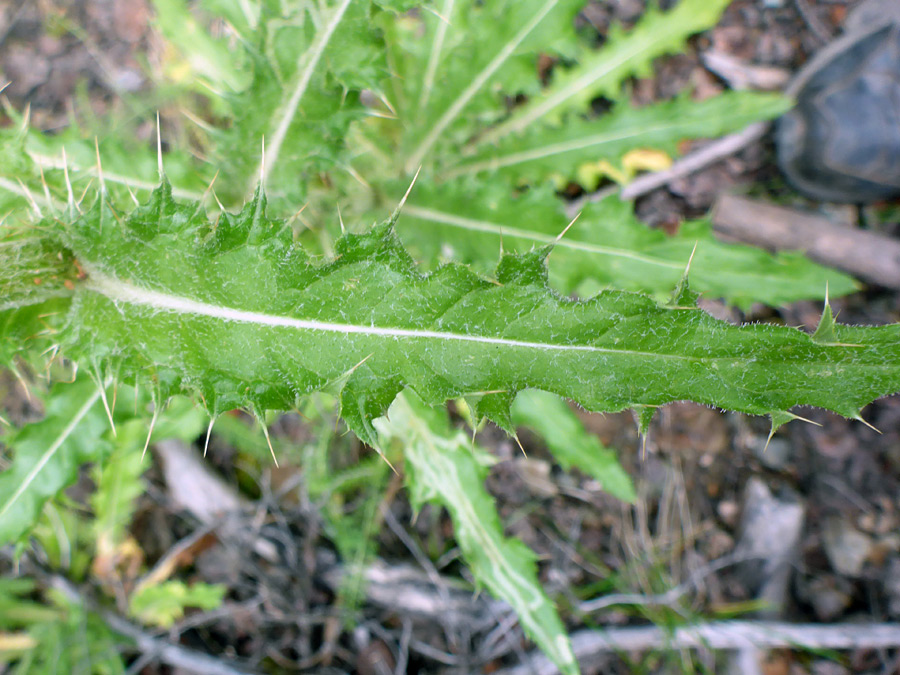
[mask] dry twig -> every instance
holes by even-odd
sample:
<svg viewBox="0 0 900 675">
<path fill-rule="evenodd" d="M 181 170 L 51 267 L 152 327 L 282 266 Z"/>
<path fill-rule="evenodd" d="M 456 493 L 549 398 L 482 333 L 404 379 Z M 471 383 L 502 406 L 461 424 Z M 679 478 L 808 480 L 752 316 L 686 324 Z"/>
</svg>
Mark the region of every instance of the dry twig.
<svg viewBox="0 0 900 675">
<path fill-rule="evenodd" d="M 721 138 L 678 160 L 669 169 L 643 175 L 623 187 L 619 193 L 620 197 L 625 200 L 632 200 L 642 196 L 675 180 L 689 175 L 714 163 L 725 159 L 738 152 L 765 135 L 769 127 L 769 123 L 759 122 L 750 125 L 741 131 Z M 573 217 L 581 211 L 586 203 L 600 200 L 616 192 L 618 188 L 601 190 L 567 204 L 566 211 L 569 217 Z"/>
<path fill-rule="evenodd" d="M 800 250 L 814 260 L 846 271 L 862 279 L 892 288 L 900 288 L 900 242 L 873 232 L 838 226 L 822 218 L 795 210 L 737 196 L 726 195 L 719 198 L 712 212 L 712 224 L 718 233 L 741 241 L 776 250 Z"/>
<path fill-rule="evenodd" d="M 893 623 L 875 624 L 794 624 L 782 622 L 742 621 L 724 621 L 682 626 L 671 632 L 657 626 L 614 628 L 604 631 L 592 630 L 578 631 L 571 636 L 575 654 L 584 668 L 604 662 L 610 652 L 622 652 L 695 648 L 728 650 L 788 648 L 807 649 L 879 649 L 900 647 L 900 624 Z M 499 672 L 503 675 L 555 675 L 559 670 L 541 654 L 533 658 L 529 663 Z"/>
<path fill-rule="evenodd" d="M 108 626 L 116 632 L 133 640 L 140 652 L 146 656 L 151 657 L 167 665 L 201 675 L 252 675 L 253 672 L 228 664 L 221 660 L 200 652 L 173 644 L 161 637 L 157 637 L 137 626 L 115 613 L 102 610 L 98 612 Z M 50 579 L 53 586 L 77 603 L 90 607 L 91 604 L 67 578 L 56 575 Z"/>
</svg>

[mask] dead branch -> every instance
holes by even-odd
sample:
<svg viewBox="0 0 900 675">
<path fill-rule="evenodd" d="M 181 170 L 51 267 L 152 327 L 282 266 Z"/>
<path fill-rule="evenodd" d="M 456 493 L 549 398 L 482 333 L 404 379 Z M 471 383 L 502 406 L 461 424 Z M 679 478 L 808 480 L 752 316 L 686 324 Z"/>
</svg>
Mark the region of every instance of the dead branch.
<svg viewBox="0 0 900 675">
<path fill-rule="evenodd" d="M 718 139 L 674 162 L 670 168 L 640 176 L 622 188 L 618 195 L 624 200 L 632 200 L 642 196 L 675 180 L 689 175 L 714 163 L 725 159 L 738 152 L 765 135 L 769 127 L 769 123 L 759 122 L 750 125 L 741 131 Z M 566 212 L 570 218 L 578 214 L 588 202 L 599 201 L 619 190 L 614 187 L 610 189 L 604 189 L 575 200 L 566 206 Z"/>
<path fill-rule="evenodd" d="M 773 250 L 799 250 L 812 259 L 848 272 L 861 279 L 892 288 L 900 288 L 900 241 L 868 231 L 839 226 L 819 217 L 799 211 L 733 195 L 724 195 L 719 198 L 712 212 L 712 224 L 718 233 L 737 240 Z"/>
<path fill-rule="evenodd" d="M 639 177 L 623 188 L 621 195 L 622 199 L 631 200 L 644 195 L 677 179 L 691 174 L 716 162 L 723 160 L 738 152 L 766 134 L 770 124 L 763 122 L 757 122 L 736 133 L 725 136 L 678 160 L 668 169 Z"/>
<path fill-rule="evenodd" d="M 794 624 L 783 622 L 743 621 L 724 621 L 684 626 L 669 632 L 656 626 L 579 631 L 571 636 L 574 652 L 584 668 L 603 662 L 611 652 L 623 652 L 693 648 L 729 650 L 787 648 L 806 649 L 879 649 L 900 647 L 900 623 L 871 624 Z M 559 670 L 543 655 L 535 655 L 529 663 L 501 671 L 502 675 L 555 675 Z"/>
</svg>

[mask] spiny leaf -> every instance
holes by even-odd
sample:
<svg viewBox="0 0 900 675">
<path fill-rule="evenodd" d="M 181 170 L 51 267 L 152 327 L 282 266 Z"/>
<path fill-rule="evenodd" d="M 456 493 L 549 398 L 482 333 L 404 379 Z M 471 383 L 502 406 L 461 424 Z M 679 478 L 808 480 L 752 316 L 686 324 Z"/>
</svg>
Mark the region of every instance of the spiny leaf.
<svg viewBox="0 0 900 675">
<path fill-rule="evenodd" d="M 138 419 L 118 427 L 114 447 L 106 461 L 94 465 L 94 480 L 97 487 L 91 498 L 91 503 L 95 518 L 93 524 L 96 540 L 95 569 L 110 567 L 117 547 L 123 541 L 125 528 L 130 524 L 138 496 L 143 494 L 145 487 L 141 478 L 145 469 L 151 465 L 143 460 L 141 451 L 147 432 L 145 421 Z"/>
<path fill-rule="evenodd" d="M 48 400 L 46 417 L 39 422 L 25 426 L 6 442 L 14 453 L 9 467 L 0 476 L 0 544 L 15 542 L 26 533 L 37 520 L 46 501 L 76 480 L 80 465 L 96 460 L 108 452 L 109 446 L 103 437 L 109 428 L 107 418 L 99 401 L 101 393 L 94 382 L 86 379 L 69 385 L 59 384 Z"/>
<path fill-rule="evenodd" d="M 558 243 L 556 239 L 569 222 L 559 201 L 547 186 L 510 198 L 505 187 L 461 180 L 439 186 L 424 180 L 417 185 L 398 222 L 398 233 L 419 260 L 450 259 L 475 265 L 480 271 L 488 271 L 501 247 L 509 252 L 524 252 L 536 246 L 554 245 L 550 258 L 551 285 L 565 295 L 578 291 L 593 293 L 602 288 L 609 287 L 667 295 L 676 287 L 693 253 L 690 275 L 692 289 L 713 297 L 720 297 L 744 309 L 756 301 L 776 305 L 811 297 L 823 297 L 827 286 L 833 296 L 847 294 L 858 288 L 852 278 L 816 264 L 795 253 L 772 254 L 755 248 L 718 242 L 707 220 L 684 223 L 674 237 L 647 227 L 634 217 L 631 205 L 612 196 L 600 202 L 587 204 L 577 220 Z"/>
<path fill-rule="evenodd" d="M 316 3 L 260 3 L 258 17 L 234 17 L 235 10 L 214 2 L 209 7 L 237 20 L 237 29 L 243 31 L 237 46 L 252 73 L 250 83 L 241 89 L 213 92 L 212 99 L 226 110 L 227 128 L 210 129 L 213 152 L 222 173 L 221 188 L 224 198 L 240 202 L 262 175 L 271 193 L 297 204 L 306 193 L 306 181 L 318 171 L 331 169 L 339 162 L 345 150 L 344 139 L 350 122 L 368 113 L 358 97 L 363 88 L 378 91 L 386 72 L 383 46 L 376 32 L 372 18 L 374 10 L 369 0 L 330 0 Z M 169 33 L 192 59 L 203 56 L 190 43 L 179 39 L 179 31 Z M 258 149 L 265 138 L 265 164 Z"/>
<path fill-rule="evenodd" d="M 615 411 L 634 406 L 658 406 L 681 398 L 752 414 L 768 414 L 798 405 L 820 406 L 852 418 L 870 400 L 900 390 L 900 325 L 877 327 L 835 326 L 836 343 L 821 344 L 800 330 L 770 325 L 731 326 L 693 308 L 663 306 L 647 296 L 609 290 L 584 301 L 559 297 L 547 287 L 546 248 L 500 258 L 494 282 L 451 264 L 422 276 L 388 225 L 338 240 L 334 259 L 317 265 L 296 245 L 283 222 L 266 218 L 264 198 L 257 197 L 239 214 L 210 222 L 196 204 L 177 204 L 164 184 L 146 205 L 127 216 L 112 214 L 102 202 L 59 233 L 88 276 L 76 288 L 65 333 L 68 356 L 85 363 L 103 359 L 126 380 L 151 378 L 164 398 L 178 392 L 196 392 L 213 415 L 235 407 L 289 409 L 300 395 L 330 386 L 340 389 L 344 419 L 364 441 L 375 443 L 370 420 L 384 413 L 399 391 L 410 387 L 429 403 L 487 392 L 516 392 L 531 387 L 559 394 L 595 411 Z"/>
<path fill-rule="evenodd" d="M 147 424 L 143 416 L 135 416 L 134 410 L 146 409 L 146 394 L 134 393 L 139 397 L 133 406 L 121 406 L 112 412 L 119 433 L 112 437 L 109 417 L 101 402 L 103 392 L 92 378 L 81 376 L 73 383 L 60 382 L 46 396 L 46 413 L 44 419 L 7 434 L 3 439 L 11 454 L 10 464 L 0 475 L 0 544 L 18 541 L 31 531 L 47 501 L 54 498 L 77 480 L 80 466 L 96 462 L 98 491 L 93 500 L 97 516 L 96 528 L 102 539 L 101 546 L 114 541 L 128 518 L 128 502 L 140 485 L 136 478 L 141 472 L 141 450 L 147 434 Z M 160 417 L 157 429 L 162 437 L 196 438 L 204 426 L 204 414 L 184 399 L 175 399 Z M 84 362 L 82 371 L 89 370 L 91 363 Z"/>
<path fill-rule="evenodd" d="M 678 151 L 678 143 L 686 139 L 717 137 L 743 128 L 749 123 L 778 116 L 790 108 L 790 101 L 780 96 L 750 92 L 729 92 L 704 101 L 693 101 L 684 97 L 638 108 L 622 105 L 598 119 L 567 118 L 565 123 L 557 128 L 535 127 L 520 135 L 508 136 L 495 145 L 483 145 L 474 156 L 464 158 L 456 165 L 441 171 L 442 178 L 449 179 L 459 176 L 498 171 L 507 178 L 532 184 L 555 176 L 574 178 L 578 165 L 602 160 L 617 161 L 630 150 L 641 148 L 660 149 L 674 156 Z M 587 190 L 594 189 L 595 185 L 586 185 Z"/>
<path fill-rule="evenodd" d="M 9 235 L 0 242 L 0 258 L 3 262 L 3 268 L 0 272 L 0 315 L 5 311 L 32 305 L 70 294 L 77 276 L 77 271 L 69 254 L 58 247 L 54 248 L 53 242 L 32 234 L 24 235 Z"/>
<path fill-rule="evenodd" d="M 4 220 L 4 226 L 23 227 L 30 223 L 27 215 L 32 198 L 45 215 L 62 211 L 69 207 L 68 190 L 71 186 L 74 206 L 78 207 L 89 185 L 96 183 L 101 169 L 109 200 L 126 206 L 133 203 L 131 192 L 146 195 L 158 185 L 158 168 L 156 148 L 135 138 L 136 132 L 129 126 L 134 120 L 123 121 L 116 118 L 103 121 L 106 134 L 98 139 L 96 128 L 71 126 L 50 135 L 28 127 L 26 118 L 10 109 L 6 109 L 17 126 L 0 130 L 0 205 L 11 217 Z M 164 154 L 167 178 L 178 186 L 172 190 L 177 197 L 197 198 L 211 182 L 214 173 L 181 148 L 173 147 Z"/>
<path fill-rule="evenodd" d="M 493 143 L 511 134 L 521 133 L 539 120 L 552 121 L 566 110 L 585 111 L 589 102 L 600 94 L 615 98 L 624 79 L 632 75 L 642 76 L 649 73 L 652 60 L 664 54 L 679 50 L 691 34 L 704 30 L 714 25 L 721 13 L 732 0 L 682 0 L 673 10 L 664 13 L 651 6 L 634 29 L 627 32 L 615 26 L 601 50 L 582 50 L 578 65 L 567 71 L 561 68 L 554 72 L 552 84 L 538 96 L 533 98 L 519 108 L 505 121 L 479 139 L 479 143 Z"/>
<path fill-rule="evenodd" d="M 554 606 L 539 584 L 533 554 L 520 540 L 505 538 L 493 500 L 484 488 L 485 466 L 492 460 L 483 450 L 472 446 L 465 433 L 451 428 L 445 411 L 431 408 L 412 393 L 407 392 L 397 398 L 385 419 L 377 421 L 382 443 L 400 443 L 403 449 L 409 489 L 414 507 L 419 508 L 426 502 L 438 503 L 447 509 L 453 521 L 455 537 L 476 580 L 487 587 L 493 595 L 508 602 L 516 612 L 527 635 L 533 639 L 563 673 L 574 674 L 579 672 L 569 639 Z"/>
<path fill-rule="evenodd" d="M 446 0 L 437 4 L 434 13 L 423 13 L 421 23 L 425 31 L 425 38 L 417 34 L 418 24 L 394 25 L 394 47 L 390 58 L 396 75 L 391 90 L 403 124 L 404 172 L 411 174 L 423 163 L 431 164 L 435 155 L 433 149 L 448 142 L 457 147 L 471 135 L 473 120 L 497 118 L 504 111 L 499 93 L 536 93 L 540 85 L 536 76 L 535 61 L 540 53 L 573 53 L 575 36 L 573 25 L 574 16 L 583 5 L 582 0 L 498 0 L 486 3 L 469 0 Z"/>
<path fill-rule="evenodd" d="M 615 451 L 603 446 L 597 437 L 589 433 L 569 406 L 557 396 L 536 390 L 527 390 L 519 393 L 512 407 L 512 419 L 516 425 L 526 427 L 538 433 L 553 453 L 554 457 L 564 469 L 577 468 L 596 479 L 605 491 L 624 501 L 633 503 L 636 497 L 633 483 L 618 461 Z"/>
<path fill-rule="evenodd" d="M 826 298 L 824 309 L 818 325 L 813 335 L 813 339 L 818 342 L 824 344 L 837 342 L 835 330 L 837 326 L 831 308 L 830 304 Z"/>
</svg>

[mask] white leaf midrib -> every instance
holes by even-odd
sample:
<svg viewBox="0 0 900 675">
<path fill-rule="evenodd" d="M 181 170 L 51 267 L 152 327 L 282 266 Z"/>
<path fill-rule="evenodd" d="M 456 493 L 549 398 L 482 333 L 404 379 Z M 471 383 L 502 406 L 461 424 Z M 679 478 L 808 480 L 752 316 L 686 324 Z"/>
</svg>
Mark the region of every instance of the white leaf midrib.
<svg viewBox="0 0 900 675">
<path fill-rule="evenodd" d="M 589 353 L 621 356 L 625 355 L 693 362 L 740 361 L 742 357 L 703 357 L 581 344 L 559 344 L 480 335 L 473 335 L 441 331 L 339 323 L 267 314 L 208 303 L 141 287 L 105 274 L 93 265 L 83 262 L 82 267 L 89 275 L 82 287 L 100 294 L 113 302 L 147 307 L 156 310 L 200 317 L 207 317 L 226 322 L 246 323 L 267 328 L 282 328 L 349 335 L 395 339 L 436 340 L 561 353 Z"/>
<path fill-rule="evenodd" d="M 282 108 L 280 116 L 266 148 L 266 156 L 261 160 L 259 177 L 263 184 L 277 161 L 288 130 L 293 120 L 300 103 L 307 90 L 315 70 L 331 38 L 352 0 L 342 0 L 339 6 L 335 8 L 329 20 L 308 50 L 303 53 L 298 61 L 299 75 L 288 99 Z M 250 190 L 255 190 L 257 176 L 252 176 Z"/>
<path fill-rule="evenodd" d="M 444 172 L 442 178 L 449 180 L 460 176 L 478 173 L 542 159 L 569 152 L 585 150 L 597 146 L 624 140 L 643 137 L 660 132 L 677 131 L 680 127 L 694 124 L 694 119 L 687 122 L 676 120 L 649 127 L 645 126 L 605 132 L 540 146 L 504 155 L 498 154 L 484 160 L 461 165 Z"/>
<path fill-rule="evenodd" d="M 7 500 L 0 511 L 0 520 L 9 510 L 28 489 L 46 465 L 55 454 L 100 397 L 102 388 L 98 387 L 75 414 L 66 426 L 47 448 L 13 493 Z"/>
<path fill-rule="evenodd" d="M 438 23 L 435 34 L 435 38 L 430 52 L 418 107 L 420 115 L 424 110 L 428 103 L 434 84 L 438 63 L 440 59 L 446 34 L 452 14 L 455 0 L 445 0 L 442 10 L 442 14 L 438 18 Z"/>
<path fill-rule="evenodd" d="M 503 542 L 503 532 L 492 532 L 477 512 L 455 464 L 448 456 L 448 452 L 454 452 L 452 439 L 437 438 L 424 421 L 401 395 L 402 404 L 407 408 L 405 417 L 418 439 L 425 447 L 426 453 L 415 452 L 417 467 L 427 485 L 440 494 L 440 500 L 455 513 L 460 530 L 470 535 L 477 543 L 483 555 L 492 562 L 493 572 L 484 571 L 503 594 L 502 598 L 526 614 L 519 617 L 527 622 L 529 628 L 539 637 L 544 648 L 553 650 L 558 662 L 575 664 L 575 660 L 570 643 L 557 641 L 552 627 L 539 620 L 535 613 L 547 600 L 528 578 L 517 569 L 509 564 L 499 547 Z M 443 441 L 452 447 L 446 449 L 436 447 L 436 440 Z M 415 446 L 416 440 L 415 436 L 408 445 Z M 423 456 L 429 460 L 423 462 Z"/>
<path fill-rule="evenodd" d="M 461 229 L 492 234 L 500 236 L 517 237 L 543 244 L 553 244 L 558 247 L 591 253 L 616 257 L 676 270 L 684 270 L 684 265 L 668 262 L 622 249 L 597 245 L 585 242 L 564 238 L 557 241 L 557 237 L 534 231 L 487 221 L 468 218 L 424 207 L 406 205 L 404 209 L 405 215 Z"/>
<path fill-rule="evenodd" d="M 412 205 L 405 205 L 403 213 L 408 216 L 459 229 L 496 235 L 501 237 L 520 238 L 538 243 L 585 253 L 601 255 L 629 260 L 658 267 L 684 272 L 687 262 L 671 262 L 661 258 L 643 254 L 628 249 L 604 246 L 572 238 L 559 238 L 543 233 L 511 225 L 464 217 L 434 209 Z M 757 273 L 746 269 L 733 269 L 726 272 L 716 271 L 714 276 L 738 276 L 749 279 L 758 279 L 762 282 L 770 282 L 773 276 L 764 272 Z M 705 269 L 697 269 L 696 264 L 691 279 L 701 278 L 705 280 L 710 278 L 710 272 Z"/>
<path fill-rule="evenodd" d="M 680 10 L 677 8 L 663 15 L 662 21 L 655 20 L 641 25 L 634 30 L 641 32 L 628 35 L 619 52 L 614 51 L 608 55 L 606 49 L 598 52 L 595 62 L 589 67 L 583 68 L 583 72 L 573 76 L 554 90 L 552 89 L 542 98 L 535 99 L 533 105 L 527 105 L 519 112 L 478 139 L 477 145 L 495 143 L 507 135 L 521 132 L 534 122 L 558 107 L 574 96 L 585 92 L 589 87 L 596 86 L 597 82 L 631 61 L 647 53 L 659 56 L 659 45 L 667 45 L 677 36 L 686 36 L 697 29 L 692 25 L 689 32 L 685 33 L 679 16 L 673 15 Z"/>
<path fill-rule="evenodd" d="M 444 131 L 458 116 L 475 95 L 507 60 L 525 39 L 557 4 L 560 0 L 548 0 L 545 4 L 519 32 L 509 41 L 503 47 L 460 94 L 447 109 L 430 130 L 415 150 L 410 155 L 405 165 L 406 172 L 411 173 L 422 163 L 425 156 Z"/>
</svg>

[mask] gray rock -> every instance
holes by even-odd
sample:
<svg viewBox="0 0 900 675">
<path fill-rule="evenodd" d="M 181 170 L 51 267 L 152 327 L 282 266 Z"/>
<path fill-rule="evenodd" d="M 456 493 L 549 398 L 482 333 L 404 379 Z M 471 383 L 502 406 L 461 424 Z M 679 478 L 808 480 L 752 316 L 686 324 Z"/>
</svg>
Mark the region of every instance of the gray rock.
<svg viewBox="0 0 900 675">
<path fill-rule="evenodd" d="M 805 517 L 805 506 L 798 495 L 786 489 L 777 497 L 761 479 L 753 478 L 748 483 L 745 491 L 739 541 L 735 551 L 737 555 L 754 556 L 753 560 L 744 563 L 738 570 L 744 585 L 759 598 L 766 601 L 769 609 L 761 614 L 773 618 L 781 613 L 787 594 L 792 562 L 796 556 Z"/>
<path fill-rule="evenodd" d="M 851 522 L 844 518 L 834 517 L 827 519 L 824 524 L 822 534 L 825 552 L 834 570 L 839 573 L 851 577 L 858 577 L 872 549 L 873 541 L 869 536 L 857 530 Z"/>
</svg>

